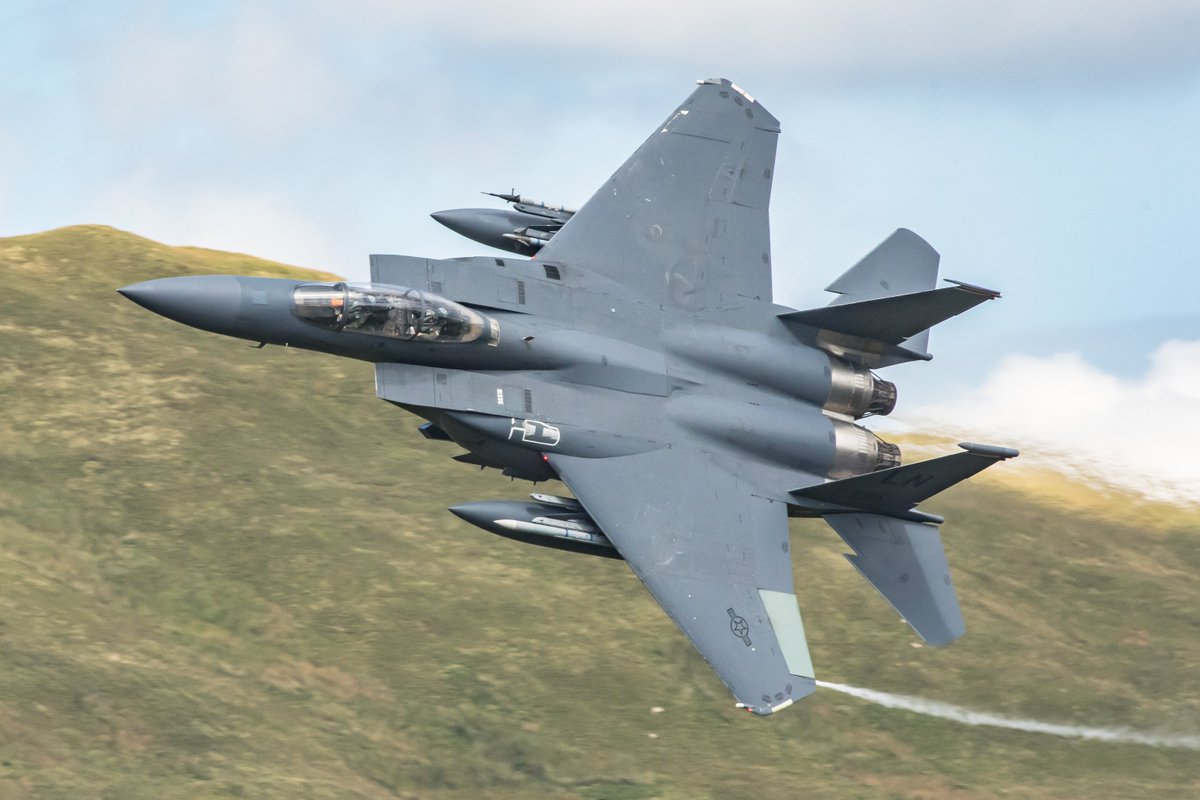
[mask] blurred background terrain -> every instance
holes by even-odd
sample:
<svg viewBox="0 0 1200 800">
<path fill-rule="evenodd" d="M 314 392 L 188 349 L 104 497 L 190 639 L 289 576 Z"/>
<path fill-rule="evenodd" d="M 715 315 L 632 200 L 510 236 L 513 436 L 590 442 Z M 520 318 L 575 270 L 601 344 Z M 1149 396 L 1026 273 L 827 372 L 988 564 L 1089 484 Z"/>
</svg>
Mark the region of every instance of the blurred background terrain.
<svg viewBox="0 0 1200 800">
<path fill-rule="evenodd" d="M 371 366 L 282 348 L 259 349 L 162 320 L 116 295 L 116 287 L 156 277 L 223 272 L 285 276 L 317 274 L 237 254 L 161 244 L 107 227 L 80 226 L 0 241 L 0 797 L 578 798 L 1181 797 L 1200 795 L 1200 759 L 1194 751 L 1099 743 L 961 725 L 874 706 L 826 690 L 767 720 L 744 714 L 623 563 L 520 545 L 467 526 L 443 509 L 468 500 L 522 497 L 531 486 L 450 461 L 455 445 L 421 439 L 416 419 L 374 398 Z M 948 518 L 943 534 L 969 629 L 965 638 L 945 649 L 926 648 L 842 558 L 843 543 L 821 522 L 792 522 L 796 585 L 819 678 L 1046 721 L 1200 734 L 1200 508 L 1155 500 L 1017 459 L 957 487 L 927 506 Z M 953 443 L 909 433 L 902 443 L 911 455 L 946 451 Z"/>
</svg>

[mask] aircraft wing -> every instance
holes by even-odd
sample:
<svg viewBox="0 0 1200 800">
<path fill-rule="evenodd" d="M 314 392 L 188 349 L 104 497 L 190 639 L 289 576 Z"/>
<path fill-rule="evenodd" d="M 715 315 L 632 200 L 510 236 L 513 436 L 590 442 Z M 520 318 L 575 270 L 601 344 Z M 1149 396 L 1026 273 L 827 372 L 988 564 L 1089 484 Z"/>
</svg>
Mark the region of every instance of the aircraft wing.
<svg viewBox="0 0 1200 800">
<path fill-rule="evenodd" d="M 768 715 L 815 690 L 812 665 L 793 588 L 786 504 L 754 495 L 754 488 L 699 453 L 674 448 L 620 457 L 595 459 L 550 455 L 548 461 L 649 590 L 745 708 Z"/>
<path fill-rule="evenodd" d="M 537 260 L 582 268 L 617 281 L 645 302 L 675 305 L 694 310 L 737 305 L 739 296 L 771 301 L 771 275 L 768 211 L 779 126 L 777 119 L 727 79 L 704 81 L 564 226 L 538 254 Z"/>
</svg>

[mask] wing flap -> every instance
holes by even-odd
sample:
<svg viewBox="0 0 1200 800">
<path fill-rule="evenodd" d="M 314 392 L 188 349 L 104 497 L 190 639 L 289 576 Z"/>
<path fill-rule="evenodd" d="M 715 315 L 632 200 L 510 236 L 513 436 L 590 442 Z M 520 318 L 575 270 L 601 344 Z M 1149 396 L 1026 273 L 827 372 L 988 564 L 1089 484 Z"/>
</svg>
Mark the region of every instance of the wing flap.
<svg viewBox="0 0 1200 800">
<path fill-rule="evenodd" d="M 796 596 L 791 593 L 760 589 L 759 595 L 777 639 L 790 673 L 797 676 L 813 677 L 815 673 L 809 651 Z"/>
</svg>

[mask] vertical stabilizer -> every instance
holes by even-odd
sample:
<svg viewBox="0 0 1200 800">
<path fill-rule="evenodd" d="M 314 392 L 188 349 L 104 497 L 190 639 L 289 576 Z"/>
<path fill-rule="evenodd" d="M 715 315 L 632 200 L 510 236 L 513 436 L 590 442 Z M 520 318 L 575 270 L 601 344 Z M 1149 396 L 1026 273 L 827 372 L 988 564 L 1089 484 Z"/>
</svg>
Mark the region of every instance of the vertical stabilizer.
<svg viewBox="0 0 1200 800">
<path fill-rule="evenodd" d="M 855 552 L 846 558 L 870 582 L 922 639 L 933 645 L 944 645 L 962 636 L 965 627 L 937 526 L 875 514 L 830 514 L 824 518 Z"/>
<path fill-rule="evenodd" d="M 826 288 L 826 290 L 840 295 L 832 301 L 833 305 L 913 293 L 934 289 L 937 281 L 940 256 L 924 239 L 907 229 L 901 228 L 896 231 Z"/>
<path fill-rule="evenodd" d="M 932 290 L 937 283 L 940 255 L 931 245 L 911 230 L 901 227 L 827 287 L 826 291 L 839 294 L 829 305 L 837 305 Z M 915 352 L 926 352 L 928 348 L 928 330 L 915 334 L 904 346 Z"/>
</svg>

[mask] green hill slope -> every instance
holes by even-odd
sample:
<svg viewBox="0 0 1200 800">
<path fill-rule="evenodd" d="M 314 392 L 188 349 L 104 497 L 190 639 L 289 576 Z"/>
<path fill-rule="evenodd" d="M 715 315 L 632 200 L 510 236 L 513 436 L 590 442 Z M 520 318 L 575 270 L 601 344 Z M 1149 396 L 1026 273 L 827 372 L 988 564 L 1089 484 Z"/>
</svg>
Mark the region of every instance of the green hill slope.
<svg viewBox="0 0 1200 800">
<path fill-rule="evenodd" d="M 166 246 L 100 226 L 0 240 L 0 397 L 0 797 L 511 798 L 1182 797 L 1200 795 L 1200 755 L 1193 751 L 1085 742 L 961 725 L 880 708 L 826 690 L 767 720 L 736 711 L 726 690 L 622 563 L 515 544 L 467 526 L 443 510 L 458 501 L 523 496 L 530 486 L 451 462 L 457 447 L 420 438 L 417 420 L 375 399 L 370 365 L 277 348 L 258 349 L 159 319 L 117 296 L 115 287 L 155 277 L 205 272 L 312 275 L 251 257 Z M 925 649 L 843 559 L 840 540 L 821 523 L 794 524 L 797 587 L 819 678 L 1057 722 L 1200 733 L 1200 513 L 1167 507 L 1137 508 L 1076 485 L 1069 505 L 993 478 L 962 485 L 929 506 L 949 519 L 945 535 L 968 625 L 968 636 L 947 649 Z"/>
</svg>

